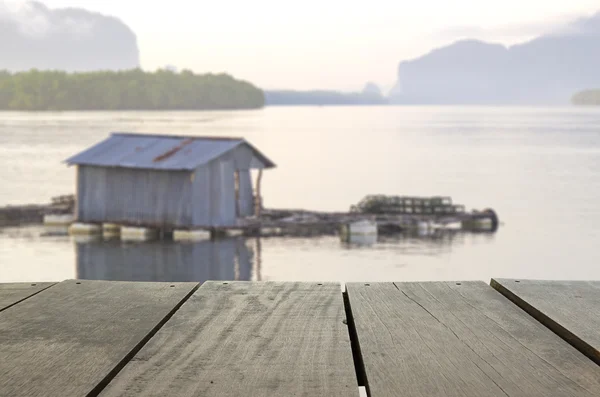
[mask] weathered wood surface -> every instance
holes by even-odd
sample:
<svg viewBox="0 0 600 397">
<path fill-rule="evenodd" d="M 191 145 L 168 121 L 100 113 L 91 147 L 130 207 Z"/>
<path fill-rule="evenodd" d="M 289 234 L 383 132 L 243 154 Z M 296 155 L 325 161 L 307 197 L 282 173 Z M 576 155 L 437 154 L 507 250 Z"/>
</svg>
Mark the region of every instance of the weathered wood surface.
<svg viewBox="0 0 600 397">
<path fill-rule="evenodd" d="M 51 282 L 46 282 L 44 283 L 16 283 L 0 284 L 0 312 L 34 295 L 55 284 Z"/>
<path fill-rule="evenodd" d="M 315 397 L 358 396 L 358 389 L 347 328 L 340 285 L 336 283 L 295 283 L 207 282 L 190 298 L 104 390 L 101 396 L 257 396 L 306 396 Z"/>
<path fill-rule="evenodd" d="M 53 286 L 26 300 L 0 313 L 0 396 L 83 396 L 101 389 L 117 370 L 137 351 L 139 347 L 179 304 L 197 287 L 197 283 L 162 283 L 79 281 L 69 280 Z"/>
<path fill-rule="evenodd" d="M 485 283 L 481 282 L 449 283 L 445 282 L 425 283 L 351 283 L 346 286 L 365 369 L 367 386 L 371 397 L 393 396 L 418 397 L 535 397 L 598 396 L 600 392 L 600 369 L 597 365 Z"/>
<path fill-rule="evenodd" d="M 492 279 L 491 285 L 508 298 L 600 365 L 600 281 L 556 281 L 497 279 Z"/>
</svg>

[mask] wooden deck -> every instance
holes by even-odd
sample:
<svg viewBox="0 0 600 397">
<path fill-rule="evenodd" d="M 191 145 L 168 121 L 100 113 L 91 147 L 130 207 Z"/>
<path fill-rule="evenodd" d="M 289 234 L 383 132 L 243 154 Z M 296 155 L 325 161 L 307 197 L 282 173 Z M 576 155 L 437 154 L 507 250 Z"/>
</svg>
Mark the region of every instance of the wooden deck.
<svg viewBox="0 0 600 397">
<path fill-rule="evenodd" d="M 520 307 L 570 343 L 600 365 L 600 281 L 571 281 L 567 282 L 520 280 L 492 279 L 491 285 L 514 302 Z"/>
<path fill-rule="evenodd" d="M 359 396 L 359 386 L 364 387 L 369 396 L 443 397 L 591 397 L 600 395 L 600 367 L 597 362 L 600 324 L 600 282 L 492 280 L 491 286 L 481 282 L 365 283 L 269 282 L 150 283 L 70 280 L 59 283 L 0 284 L 0 396 Z"/>
<path fill-rule="evenodd" d="M 11 284 L 0 284 L 0 312 L 34 295 L 55 284 L 56 283 L 13 283 Z"/>
</svg>

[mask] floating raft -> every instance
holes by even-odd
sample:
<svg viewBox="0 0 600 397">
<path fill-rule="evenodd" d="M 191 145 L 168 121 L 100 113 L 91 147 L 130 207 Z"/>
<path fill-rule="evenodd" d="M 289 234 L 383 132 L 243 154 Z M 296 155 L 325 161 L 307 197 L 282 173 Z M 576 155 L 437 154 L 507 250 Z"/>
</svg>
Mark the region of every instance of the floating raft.
<svg viewBox="0 0 600 397">
<path fill-rule="evenodd" d="M 179 240 L 193 240 L 220 237 L 230 235 L 263 236 L 290 236 L 307 237 L 327 235 L 340 235 L 344 241 L 351 241 L 355 235 L 377 239 L 377 235 L 386 235 L 409 232 L 415 232 L 421 235 L 429 235 L 441 230 L 447 230 L 477 232 L 496 232 L 499 226 L 498 215 L 491 209 L 467 212 L 464 206 L 453 204 L 450 197 L 434 197 L 430 198 L 395 196 L 368 196 L 347 212 L 330 212 L 284 209 L 262 209 L 260 217 L 250 217 L 239 219 L 237 226 L 224 228 L 212 227 L 197 227 L 181 229 L 175 226 L 159 225 L 130 224 L 109 220 L 105 223 L 78 223 L 73 213 L 76 204 L 74 196 L 66 195 L 53 198 L 51 204 L 38 206 L 6 207 L 0 209 L 0 226 L 14 226 L 24 224 L 45 222 L 47 235 L 62 234 L 102 236 L 114 238 L 147 240 L 161 238 L 171 238 Z"/>
<path fill-rule="evenodd" d="M 495 211 L 488 209 L 483 211 L 442 213 L 437 214 L 415 213 L 408 214 L 392 213 L 365 213 L 356 211 L 347 213 L 335 212 L 323 212 L 299 210 L 287 210 L 283 209 L 273 210 L 265 209 L 260 219 L 246 219 L 243 224 L 248 228 L 277 230 L 280 235 L 303 235 L 307 236 L 329 234 L 353 235 L 353 231 L 360 235 L 369 234 L 372 229 L 371 224 L 375 226 L 378 235 L 387 235 L 408 232 L 417 232 L 426 231 L 422 234 L 430 234 L 438 230 L 448 230 L 474 232 L 485 232 L 492 233 L 496 232 L 499 226 L 499 220 Z"/>
<path fill-rule="evenodd" d="M 6 227 L 45 223 L 51 226 L 61 226 L 69 223 L 73 221 L 73 214 L 75 203 L 75 199 L 73 195 L 52 197 L 50 204 L 41 204 L 21 205 L 0 207 L 0 227 Z"/>
<path fill-rule="evenodd" d="M 600 282 L 545 282 L 497 279 L 489 285 L 482 282 L 384 282 L 380 283 L 250 282 L 159 283 L 70 280 L 54 284 L 0 284 L 0 394 L 8 396 L 287 396 L 359 396 L 361 387 L 371 397 L 596 397 L 600 388 L 600 367 L 596 362 L 600 324 Z"/>
<path fill-rule="evenodd" d="M 465 213 L 466 209 L 464 205 L 454 205 L 451 198 L 439 196 L 433 197 L 393 196 L 379 195 L 369 195 L 364 198 L 356 205 L 351 207 L 351 212 L 355 212 L 375 214 L 427 214 L 448 215 Z"/>
</svg>

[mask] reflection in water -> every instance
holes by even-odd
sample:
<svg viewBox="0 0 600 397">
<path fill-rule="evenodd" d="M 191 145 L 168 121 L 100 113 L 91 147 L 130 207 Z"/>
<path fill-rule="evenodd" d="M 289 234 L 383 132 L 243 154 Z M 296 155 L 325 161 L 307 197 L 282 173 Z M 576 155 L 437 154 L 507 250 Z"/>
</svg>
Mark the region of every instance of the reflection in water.
<svg viewBox="0 0 600 397">
<path fill-rule="evenodd" d="M 537 277 L 536 269 L 522 265 L 521 261 L 502 262 L 493 247 L 504 244 L 509 236 L 505 233 L 491 234 L 459 233 L 448 231 L 422 237 L 415 233 L 395 236 L 380 236 L 375 244 L 343 244 L 338 236 L 328 236 L 316 238 L 293 238 L 229 239 L 212 242 L 184 243 L 165 242 L 125 243 L 118 240 L 104 241 L 98 236 L 87 242 L 81 237 L 55 236 L 40 236 L 45 232 L 42 227 L 0 229 L 0 282 L 37 281 L 57 281 L 74 278 L 115 280 L 202 281 L 209 279 L 284 281 L 349 281 L 477 279 L 487 281 L 492 277 Z M 544 271 L 545 277 L 561 278 L 572 277 L 570 267 L 562 267 Z"/>
<path fill-rule="evenodd" d="M 234 238 L 188 243 L 162 241 L 131 243 L 124 243 L 118 240 L 107 240 L 98 237 L 90 239 L 75 239 L 76 261 L 76 278 L 89 279 L 130 281 L 199 282 L 210 280 L 251 280 L 260 281 L 267 279 L 289 280 L 291 274 L 304 274 L 301 278 L 322 279 L 322 263 L 336 262 L 341 260 L 330 248 L 337 245 L 332 238 L 270 240 Z M 345 280 L 361 269 L 360 262 L 365 260 L 371 263 L 377 256 L 377 252 L 388 251 L 388 257 L 415 263 L 416 258 L 445 257 L 458 247 L 473 244 L 482 239 L 493 239 L 494 235 L 475 236 L 451 231 L 441 231 L 427 236 L 411 233 L 385 237 L 366 236 L 348 243 L 341 243 L 344 251 L 351 249 L 358 262 L 335 277 Z M 267 245 L 266 259 L 269 263 L 267 276 L 262 274 L 263 244 Z M 318 255 L 319 266 L 312 270 L 305 265 L 312 261 L 311 254 Z M 278 258 L 280 243 L 287 259 L 281 263 Z M 406 266 L 405 262 L 394 264 L 395 270 Z M 368 279 L 367 274 L 355 276 L 361 279 Z M 298 258 L 297 268 L 294 261 L 289 257 Z M 311 244 L 311 249 L 306 251 L 306 243 Z M 344 262 L 350 263 L 347 257 Z"/>
<path fill-rule="evenodd" d="M 255 249 L 256 257 L 254 262 L 255 268 L 254 267 L 255 280 L 258 281 L 262 281 L 262 275 L 261 271 L 262 265 L 262 250 L 261 239 L 257 238 L 253 241 L 255 241 Z"/>
<path fill-rule="evenodd" d="M 260 270 L 252 267 L 253 251 L 245 239 L 224 239 L 213 241 L 203 241 L 192 243 L 158 242 L 124 243 L 117 241 L 98 241 L 76 242 L 77 278 L 84 279 L 129 281 L 202 282 L 209 280 L 252 280 L 252 270 L 260 280 Z"/>
<path fill-rule="evenodd" d="M 360 235 L 350 236 L 350 241 L 341 245 L 346 249 L 375 247 L 386 249 L 393 249 L 400 252 L 429 256 L 450 253 L 453 249 L 452 245 L 463 245 L 467 243 L 467 239 L 473 240 L 476 239 L 491 242 L 495 237 L 495 233 L 465 233 L 453 230 L 443 230 L 439 229 L 429 233 L 424 233 L 418 230 L 405 232 L 400 234 L 383 236 L 367 235 Z"/>
<path fill-rule="evenodd" d="M 379 244 L 386 246 L 396 246 L 399 253 L 410 255 L 439 256 L 449 254 L 452 252 L 456 245 L 462 246 L 467 244 L 467 240 L 472 241 L 476 238 L 478 239 L 484 234 L 478 235 L 447 230 L 445 231 L 439 230 L 434 233 L 424 235 L 416 231 L 409 233 L 405 233 L 395 236 L 387 236 L 380 239 Z M 494 234 L 489 234 L 489 238 L 493 238 Z"/>
<path fill-rule="evenodd" d="M 345 245 L 352 246 L 370 246 L 374 245 L 377 241 L 379 237 L 375 234 L 361 235 L 355 235 L 351 234 L 348 241 Z"/>
</svg>

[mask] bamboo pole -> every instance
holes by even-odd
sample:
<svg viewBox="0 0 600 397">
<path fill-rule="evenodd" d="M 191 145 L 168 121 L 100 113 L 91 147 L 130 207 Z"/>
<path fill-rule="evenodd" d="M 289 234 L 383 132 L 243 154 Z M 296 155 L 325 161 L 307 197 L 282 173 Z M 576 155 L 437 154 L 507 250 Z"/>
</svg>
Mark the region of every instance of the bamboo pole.
<svg viewBox="0 0 600 397">
<path fill-rule="evenodd" d="M 235 205 L 236 217 L 240 218 L 240 212 L 241 214 L 240 207 L 240 177 L 239 170 L 234 171 L 234 180 L 235 200 Z"/>
</svg>

